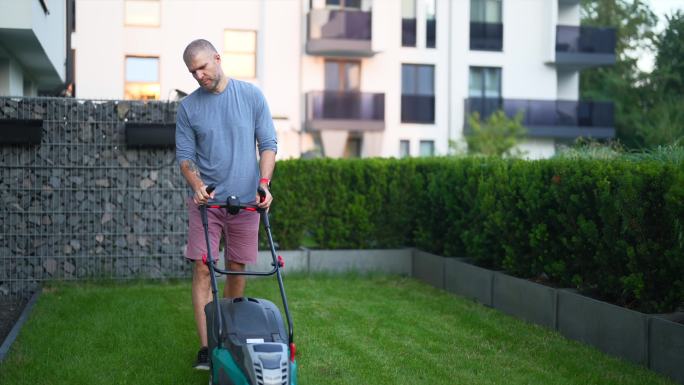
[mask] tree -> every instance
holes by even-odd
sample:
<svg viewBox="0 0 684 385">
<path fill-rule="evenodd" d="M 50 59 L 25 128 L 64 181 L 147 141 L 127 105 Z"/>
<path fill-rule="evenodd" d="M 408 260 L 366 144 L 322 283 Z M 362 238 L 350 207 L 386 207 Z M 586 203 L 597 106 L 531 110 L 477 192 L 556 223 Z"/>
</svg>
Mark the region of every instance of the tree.
<svg viewBox="0 0 684 385">
<path fill-rule="evenodd" d="M 674 13 L 666 17 L 667 23 L 666 30 L 655 39 L 655 45 L 657 49 L 657 53 L 654 70 L 651 76 L 652 81 L 656 92 L 668 95 L 681 97 L 684 92 L 684 13 L 678 10 Z"/>
<path fill-rule="evenodd" d="M 647 88 L 642 92 L 644 109 L 643 117 L 637 124 L 639 137 L 643 140 L 645 145 L 650 147 L 677 143 L 684 144 L 684 13 L 678 11 L 666 18 L 668 24 L 664 32 L 654 39 L 657 54 L 655 62 L 655 67 L 648 80 Z"/>
<path fill-rule="evenodd" d="M 516 147 L 526 135 L 526 130 L 522 124 L 523 115 L 519 112 L 515 117 L 509 118 L 503 111 L 498 110 L 487 118 L 484 122 L 481 121 L 479 113 L 475 112 L 470 115 L 468 119 L 471 132 L 466 138 L 469 153 L 490 156 L 518 156 L 523 154 Z"/>
<path fill-rule="evenodd" d="M 643 142 L 637 134 L 635 122 L 640 121 L 644 112 L 642 93 L 646 75 L 639 70 L 637 63 L 639 52 L 652 49 L 653 29 L 658 19 L 643 0 L 582 0 L 581 5 L 582 24 L 589 26 L 616 27 L 616 64 L 612 66 L 595 68 L 582 71 L 580 78 L 580 87 L 582 98 L 613 101 L 615 105 L 615 123 L 617 136 L 627 147 L 642 147 Z"/>
</svg>

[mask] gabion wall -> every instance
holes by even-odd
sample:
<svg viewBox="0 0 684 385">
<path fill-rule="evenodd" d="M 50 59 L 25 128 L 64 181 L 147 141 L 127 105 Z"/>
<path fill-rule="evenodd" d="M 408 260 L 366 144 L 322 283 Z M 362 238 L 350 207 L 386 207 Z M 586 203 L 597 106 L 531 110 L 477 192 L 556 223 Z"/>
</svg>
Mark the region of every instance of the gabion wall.
<svg viewBox="0 0 684 385">
<path fill-rule="evenodd" d="M 175 162 L 174 148 L 154 149 L 127 148 L 125 144 L 125 122 L 174 123 L 176 104 L 161 102 L 95 101 L 58 98 L 0 98 L 0 119 L 44 119 L 42 143 L 36 146 L 0 146 L 0 295 L 27 296 L 43 281 L 53 279 L 71 280 L 109 278 L 114 279 L 188 277 L 191 268 L 183 259 L 187 222 L 185 208 L 186 184 Z"/>
</svg>

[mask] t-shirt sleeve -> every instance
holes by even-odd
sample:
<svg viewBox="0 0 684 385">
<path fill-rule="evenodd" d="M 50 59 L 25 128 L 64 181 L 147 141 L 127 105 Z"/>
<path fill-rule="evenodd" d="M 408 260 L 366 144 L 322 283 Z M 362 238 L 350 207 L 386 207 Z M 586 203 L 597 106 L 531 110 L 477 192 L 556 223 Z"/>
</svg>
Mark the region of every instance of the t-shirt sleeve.
<svg viewBox="0 0 684 385">
<path fill-rule="evenodd" d="M 277 152 L 277 139 L 273 122 L 269 107 L 263 94 L 257 87 L 254 87 L 255 91 L 255 134 L 258 146 L 259 154 L 266 150 Z"/>
<path fill-rule="evenodd" d="M 184 160 L 190 160 L 195 162 L 196 160 L 195 136 L 188 119 L 187 112 L 183 104 L 179 104 L 176 120 L 176 129 L 175 133 L 176 147 L 176 159 L 178 163 Z"/>
</svg>

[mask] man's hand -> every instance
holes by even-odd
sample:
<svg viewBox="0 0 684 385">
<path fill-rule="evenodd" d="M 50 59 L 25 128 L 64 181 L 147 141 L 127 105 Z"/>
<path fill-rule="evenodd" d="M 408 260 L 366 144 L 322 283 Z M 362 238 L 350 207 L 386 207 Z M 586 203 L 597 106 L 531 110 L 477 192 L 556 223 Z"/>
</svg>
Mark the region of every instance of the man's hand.
<svg viewBox="0 0 684 385">
<path fill-rule="evenodd" d="M 261 196 L 257 193 L 256 197 L 256 201 L 259 207 L 263 208 L 268 210 L 272 202 L 273 198 L 271 194 L 267 185 L 265 184 L 260 184 L 260 188 L 261 188 L 266 192 L 263 202 L 261 200 Z"/>
<path fill-rule="evenodd" d="M 198 205 L 205 204 L 207 203 L 209 199 L 214 199 L 214 194 L 216 193 L 212 191 L 211 195 L 206 191 L 207 187 L 206 185 L 202 185 L 199 189 L 196 190 L 194 195 L 193 198 L 194 203 Z"/>
</svg>

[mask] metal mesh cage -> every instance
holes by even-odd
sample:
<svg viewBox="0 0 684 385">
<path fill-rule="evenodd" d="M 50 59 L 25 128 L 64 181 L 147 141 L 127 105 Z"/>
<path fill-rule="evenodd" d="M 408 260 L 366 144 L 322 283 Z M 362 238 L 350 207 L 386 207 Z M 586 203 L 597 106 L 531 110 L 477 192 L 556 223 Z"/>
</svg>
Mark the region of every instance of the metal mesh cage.
<svg viewBox="0 0 684 385">
<path fill-rule="evenodd" d="M 177 103 L 168 102 L 103 101 L 56 98 L 0 98 L 0 119 L 43 119 L 43 133 L 40 145 L 0 145 L 0 295 L 28 297 L 42 281 L 51 279 L 72 280 L 103 278 L 116 279 L 188 277 L 191 269 L 182 256 L 186 241 L 187 218 L 185 208 L 186 184 L 177 168 L 174 148 L 126 148 L 124 134 L 125 122 L 174 123 Z"/>
</svg>

